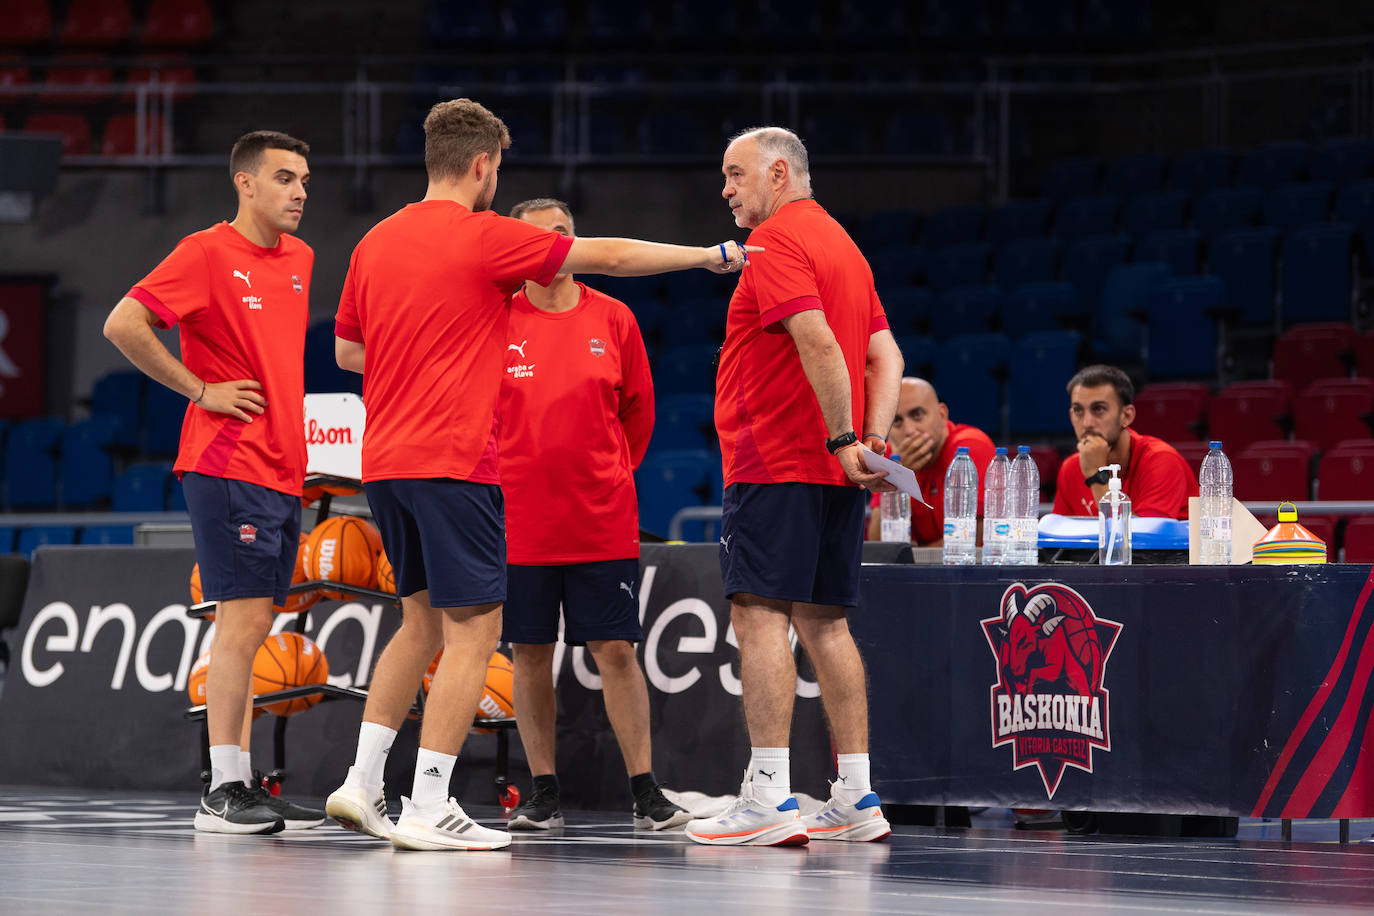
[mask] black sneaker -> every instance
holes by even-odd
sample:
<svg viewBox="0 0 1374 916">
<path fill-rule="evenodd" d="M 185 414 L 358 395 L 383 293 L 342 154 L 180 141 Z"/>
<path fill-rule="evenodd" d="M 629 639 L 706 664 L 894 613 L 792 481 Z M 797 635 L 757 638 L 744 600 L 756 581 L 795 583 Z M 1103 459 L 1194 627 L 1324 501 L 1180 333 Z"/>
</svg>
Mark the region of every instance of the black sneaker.
<svg viewBox="0 0 1374 916">
<path fill-rule="evenodd" d="M 222 783 L 219 787 L 203 796 L 194 821 L 194 829 L 205 832 L 233 834 L 277 833 L 285 828 L 284 818 L 262 804 L 260 795 L 240 781 Z"/>
<path fill-rule="evenodd" d="M 692 818 L 690 812 L 669 800 L 662 791 L 661 786 L 655 786 L 652 790 L 636 799 L 633 810 L 634 828 L 639 829 L 663 830 L 684 825 Z"/>
<path fill-rule="evenodd" d="M 286 829 L 309 829 L 324 823 L 326 816 L 324 811 L 303 806 L 274 795 L 263 785 L 261 777 L 255 773 L 256 786 L 250 789 L 258 794 L 261 805 L 271 811 L 282 819 Z"/>
<path fill-rule="evenodd" d="M 508 830 L 546 830 L 564 827 L 564 819 L 561 813 L 560 795 L 555 791 L 541 790 L 536 787 L 527 800 L 521 802 L 510 814 L 507 825 Z"/>
</svg>

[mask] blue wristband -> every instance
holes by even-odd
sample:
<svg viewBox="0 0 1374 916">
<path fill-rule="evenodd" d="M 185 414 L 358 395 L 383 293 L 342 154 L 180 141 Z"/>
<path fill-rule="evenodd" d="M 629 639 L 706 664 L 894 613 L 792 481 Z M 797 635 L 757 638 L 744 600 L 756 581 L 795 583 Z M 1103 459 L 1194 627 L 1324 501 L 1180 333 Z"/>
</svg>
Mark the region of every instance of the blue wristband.
<svg viewBox="0 0 1374 916">
<path fill-rule="evenodd" d="M 722 257 L 722 264 L 725 265 L 729 263 L 728 256 L 726 250 L 725 243 L 721 242 L 719 245 L 720 252 Z"/>
</svg>

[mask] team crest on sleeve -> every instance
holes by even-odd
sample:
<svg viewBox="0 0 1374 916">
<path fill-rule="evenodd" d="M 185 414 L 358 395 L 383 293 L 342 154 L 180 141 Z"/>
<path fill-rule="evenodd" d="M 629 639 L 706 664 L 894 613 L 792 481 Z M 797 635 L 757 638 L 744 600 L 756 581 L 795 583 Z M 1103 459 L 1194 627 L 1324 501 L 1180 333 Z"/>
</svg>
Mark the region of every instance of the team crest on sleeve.
<svg viewBox="0 0 1374 916">
<path fill-rule="evenodd" d="M 1018 582 L 1007 589 L 1002 598 L 1000 615 L 980 621 L 997 666 L 998 681 L 991 689 L 992 747 L 1012 744 L 1014 769 L 1037 766 L 1049 799 L 1054 798 L 1066 765 L 1093 773 L 1093 748 L 1110 751 L 1109 691 L 1104 686 L 1105 667 L 1122 625 L 1095 615 L 1087 601 L 1074 590 L 1059 584 L 1045 584 L 1030 588 Z"/>
<path fill-rule="evenodd" d="M 291 277 L 291 281 L 294 292 L 298 294 L 302 292 L 303 288 L 303 284 L 298 275 L 293 274 Z"/>
<path fill-rule="evenodd" d="M 605 342 L 598 338 L 591 338 L 589 341 L 589 350 L 592 355 L 598 357 L 604 355 L 606 348 Z"/>
</svg>

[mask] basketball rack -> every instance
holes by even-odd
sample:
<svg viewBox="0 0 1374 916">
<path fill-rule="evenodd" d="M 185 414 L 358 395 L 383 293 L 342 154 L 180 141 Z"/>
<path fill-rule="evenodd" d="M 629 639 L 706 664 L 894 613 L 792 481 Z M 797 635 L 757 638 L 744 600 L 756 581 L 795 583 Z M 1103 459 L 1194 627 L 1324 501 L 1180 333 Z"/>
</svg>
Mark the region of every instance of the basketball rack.
<svg viewBox="0 0 1374 916">
<path fill-rule="evenodd" d="M 509 754 L 510 732 L 518 726 L 514 719 L 479 717 L 474 719 L 473 728 L 494 732 L 497 737 L 496 770 L 494 786 L 498 801 L 507 810 L 513 809 L 519 801 L 519 790 L 509 782 Z M 368 686 L 340 687 L 328 683 L 287 688 L 254 696 L 253 705 L 255 709 L 290 700 L 319 696 L 322 703 L 343 700 L 367 702 Z M 288 595 L 320 589 L 341 592 L 352 598 L 365 597 L 388 602 L 400 610 L 400 599 L 394 592 L 348 585 L 332 580 L 312 580 L 289 586 Z M 265 786 L 276 796 L 287 777 L 286 752 L 287 726 L 291 717 L 277 716 L 273 733 L 273 769 L 265 775 Z M 201 722 L 201 779 L 208 786 L 211 776 L 206 705 L 200 704 L 188 708 L 184 714 L 186 720 Z M 305 489 L 330 487 L 361 492 L 362 486 L 358 480 L 325 474 L 310 474 L 304 480 Z M 317 501 L 315 522 L 316 526 L 329 517 L 334 495 L 329 489 L 322 489 Z M 214 612 L 218 602 L 208 601 L 189 606 L 187 617 L 202 619 Z M 418 693 L 409 715 L 422 721 L 426 698 L 423 690 Z M 294 631 L 304 635 L 309 609 L 296 614 Z"/>
</svg>

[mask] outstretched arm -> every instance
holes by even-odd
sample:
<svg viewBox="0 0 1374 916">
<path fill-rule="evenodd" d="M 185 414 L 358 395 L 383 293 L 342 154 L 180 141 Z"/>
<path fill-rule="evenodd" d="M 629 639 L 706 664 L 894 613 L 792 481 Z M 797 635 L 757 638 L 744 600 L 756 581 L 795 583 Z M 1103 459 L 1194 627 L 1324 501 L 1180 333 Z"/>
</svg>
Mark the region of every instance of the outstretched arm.
<svg viewBox="0 0 1374 916">
<path fill-rule="evenodd" d="M 258 380 L 247 379 L 210 383 L 197 377 L 164 346 L 153 331 L 157 316 L 140 302 L 130 297 L 124 297 L 114 307 L 104 324 L 104 334 L 134 366 L 156 381 L 186 397 L 202 409 L 231 415 L 245 422 L 252 422 L 253 416 L 263 414 L 267 403 Z"/>
<path fill-rule="evenodd" d="M 578 273 L 593 273 L 617 276 L 642 276 L 694 268 L 705 268 L 717 273 L 727 273 L 739 271 L 747 264 L 746 253 L 763 252 L 761 247 L 743 245 L 730 241 L 704 248 L 667 244 L 620 238 L 575 238 L 559 272 L 563 274 Z"/>
</svg>

